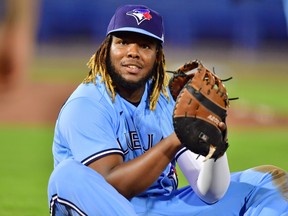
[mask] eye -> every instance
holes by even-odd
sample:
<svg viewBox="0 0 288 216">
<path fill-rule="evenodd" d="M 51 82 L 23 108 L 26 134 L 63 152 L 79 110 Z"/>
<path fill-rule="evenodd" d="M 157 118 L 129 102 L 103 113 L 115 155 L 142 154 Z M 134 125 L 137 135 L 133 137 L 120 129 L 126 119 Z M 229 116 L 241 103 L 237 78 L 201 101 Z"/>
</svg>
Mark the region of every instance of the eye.
<svg viewBox="0 0 288 216">
<path fill-rule="evenodd" d="M 119 43 L 121 45 L 127 45 L 128 44 L 127 41 L 123 40 L 120 40 Z"/>
<path fill-rule="evenodd" d="M 144 49 L 150 49 L 151 46 L 148 44 L 143 44 L 140 46 Z"/>
</svg>

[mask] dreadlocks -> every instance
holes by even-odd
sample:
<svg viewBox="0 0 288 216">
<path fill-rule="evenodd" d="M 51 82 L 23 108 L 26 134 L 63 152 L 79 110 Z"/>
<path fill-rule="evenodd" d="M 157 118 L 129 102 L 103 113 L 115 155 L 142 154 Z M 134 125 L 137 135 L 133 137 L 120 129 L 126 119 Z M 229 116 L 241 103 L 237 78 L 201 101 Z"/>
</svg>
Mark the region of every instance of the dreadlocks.
<svg viewBox="0 0 288 216">
<path fill-rule="evenodd" d="M 96 76 L 99 75 L 103 78 L 100 81 L 105 83 L 106 88 L 112 99 L 114 101 L 116 94 L 115 87 L 111 78 L 107 71 L 107 61 L 109 57 L 109 52 L 112 40 L 112 36 L 108 35 L 101 45 L 97 51 L 90 59 L 87 65 L 90 70 L 88 76 L 84 79 L 83 83 L 88 83 L 92 82 L 96 85 Z M 156 62 L 156 70 L 152 78 L 152 87 L 150 95 L 150 102 L 149 106 L 150 110 L 155 110 L 157 102 L 161 92 L 162 92 L 167 99 L 169 99 L 167 88 L 169 80 L 169 76 L 165 73 L 165 58 L 162 46 L 160 43 L 157 48 L 158 52 Z"/>
</svg>

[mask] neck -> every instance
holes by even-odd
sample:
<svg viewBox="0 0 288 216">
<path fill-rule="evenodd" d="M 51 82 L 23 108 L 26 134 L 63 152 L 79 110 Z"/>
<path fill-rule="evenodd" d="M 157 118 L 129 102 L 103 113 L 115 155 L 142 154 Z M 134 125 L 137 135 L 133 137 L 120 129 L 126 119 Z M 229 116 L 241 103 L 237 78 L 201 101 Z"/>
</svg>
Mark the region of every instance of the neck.
<svg viewBox="0 0 288 216">
<path fill-rule="evenodd" d="M 145 85 L 141 87 L 135 90 L 135 89 L 132 90 L 123 88 L 119 86 L 118 88 L 117 86 L 117 93 L 123 98 L 132 103 L 138 103 L 141 99 L 144 93 L 145 89 Z"/>
</svg>

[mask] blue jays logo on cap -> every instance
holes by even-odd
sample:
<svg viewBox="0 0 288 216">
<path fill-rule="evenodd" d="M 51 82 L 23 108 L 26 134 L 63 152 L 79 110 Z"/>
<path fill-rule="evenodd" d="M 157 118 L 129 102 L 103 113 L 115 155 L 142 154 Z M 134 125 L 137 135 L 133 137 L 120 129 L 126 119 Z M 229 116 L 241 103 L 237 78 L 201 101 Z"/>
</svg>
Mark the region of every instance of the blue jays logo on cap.
<svg viewBox="0 0 288 216">
<path fill-rule="evenodd" d="M 146 35 L 160 40 L 163 44 L 164 40 L 164 28 L 163 24 L 162 17 L 159 13 L 143 5 L 124 5 L 117 8 L 114 15 L 112 17 L 108 26 L 106 35 L 116 32 L 125 31 L 138 33 Z"/>
<path fill-rule="evenodd" d="M 126 15 L 133 16 L 136 20 L 138 25 L 140 25 L 144 20 L 148 20 L 152 19 L 152 17 L 150 13 L 150 10 L 146 9 L 134 9 L 134 10 L 127 12 Z"/>
</svg>

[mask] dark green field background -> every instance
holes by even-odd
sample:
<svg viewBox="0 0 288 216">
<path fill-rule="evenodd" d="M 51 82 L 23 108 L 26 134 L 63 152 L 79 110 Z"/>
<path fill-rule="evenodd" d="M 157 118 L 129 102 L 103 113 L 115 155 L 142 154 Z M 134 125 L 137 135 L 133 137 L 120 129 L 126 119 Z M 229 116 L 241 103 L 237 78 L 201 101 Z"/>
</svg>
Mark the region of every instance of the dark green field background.
<svg viewBox="0 0 288 216">
<path fill-rule="evenodd" d="M 210 68 L 214 67 L 217 74 L 223 78 L 234 77 L 226 85 L 231 97 L 239 96 L 240 100 L 231 102 L 231 106 L 228 117 L 228 134 L 230 146 L 228 151 L 231 173 L 264 164 L 272 164 L 288 170 L 288 127 L 287 123 L 288 115 L 288 104 L 287 100 L 288 86 L 288 67 L 287 62 L 288 58 L 287 51 L 280 45 L 270 45 L 256 51 L 244 50 L 230 46 L 207 44 L 187 49 L 169 46 L 165 47 L 166 51 L 167 68 L 173 70 L 185 62 L 196 58 L 202 60 L 205 65 Z M 1 173 L 0 182 L 0 215 L 10 216 L 14 215 L 29 216 L 48 215 L 47 186 L 48 179 L 53 167 L 53 160 L 51 152 L 54 127 L 54 123 L 43 123 L 39 124 L 23 122 L 18 124 L 14 124 L 7 122 L 0 122 L 0 143 L 1 147 L 0 156 L 1 161 L 0 166 Z M 37 57 L 33 63 L 30 78 L 35 84 L 48 83 L 60 85 L 72 83 L 76 85 L 81 82 L 87 72 L 85 64 L 96 49 L 98 45 L 92 44 L 88 46 L 61 46 L 45 46 L 39 47 Z M 180 186 L 188 184 L 179 172 Z"/>
</svg>

